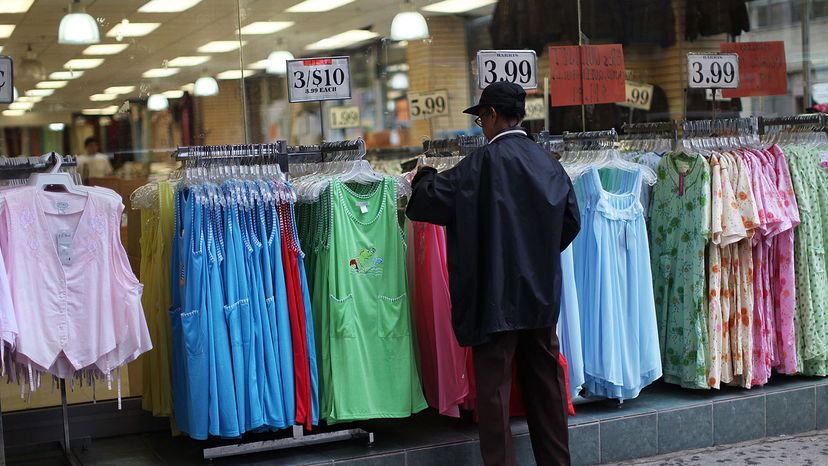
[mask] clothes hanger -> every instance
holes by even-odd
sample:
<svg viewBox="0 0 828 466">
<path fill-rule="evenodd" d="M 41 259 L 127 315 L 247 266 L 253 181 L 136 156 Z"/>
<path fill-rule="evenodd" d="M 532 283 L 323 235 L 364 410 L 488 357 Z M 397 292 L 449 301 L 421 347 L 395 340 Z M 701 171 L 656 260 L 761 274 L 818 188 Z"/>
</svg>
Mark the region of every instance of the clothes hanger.
<svg viewBox="0 0 828 466">
<path fill-rule="evenodd" d="M 59 186 L 64 188 L 65 192 L 84 197 L 88 196 L 88 190 L 79 188 L 72 177 L 69 173 L 60 172 L 60 168 L 63 163 L 63 157 L 59 154 L 53 153 L 42 156 L 47 160 L 53 156 L 55 160 L 55 164 L 49 173 L 36 173 L 31 175 L 29 179 L 28 185 L 32 186 L 41 191 L 50 186 Z"/>
</svg>

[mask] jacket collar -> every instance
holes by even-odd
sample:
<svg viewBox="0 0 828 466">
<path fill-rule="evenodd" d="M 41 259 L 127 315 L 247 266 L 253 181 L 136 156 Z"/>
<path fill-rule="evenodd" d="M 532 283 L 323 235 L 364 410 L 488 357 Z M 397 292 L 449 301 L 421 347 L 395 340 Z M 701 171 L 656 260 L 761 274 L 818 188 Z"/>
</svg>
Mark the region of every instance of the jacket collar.
<svg viewBox="0 0 828 466">
<path fill-rule="evenodd" d="M 490 144 L 494 143 L 495 141 L 503 136 L 514 134 L 520 134 L 524 136 L 528 136 L 526 132 L 523 128 L 519 126 L 511 127 L 503 130 L 494 137 L 492 139 L 489 143 Z"/>
</svg>

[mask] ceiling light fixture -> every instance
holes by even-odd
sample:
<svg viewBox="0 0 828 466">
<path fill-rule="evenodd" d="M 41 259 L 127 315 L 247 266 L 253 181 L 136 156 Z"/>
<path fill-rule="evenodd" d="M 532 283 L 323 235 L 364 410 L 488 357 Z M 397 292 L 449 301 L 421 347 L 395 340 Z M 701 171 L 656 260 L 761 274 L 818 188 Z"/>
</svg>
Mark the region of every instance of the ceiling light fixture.
<svg viewBox="0 0 828 466">
<path fill-rule="evenodd" d="M 2 113 L 5 116 L 22 116 L 26 114 L 26 110 L 18 110 L 6 109 L 8 110 L 3 110 Z"/>
<path fill-rule="evenodd" d="M 268 59 L 267 58 L 268 64 L 266 69 L 268 74 L 285 75 L 287 71 L 287 66 L 286 61 L 295 59 L 294 55 L 288 51 L 283 50 L 281 51 L 275 51 L 269 54 Z"/>
<path fill-rule="evenodd" d="M 47 74 L 44 66 L 38 59 L 32 48 L 31 43 L 27 47 L 27 52 L 18 69 L 22 77 L 37 81 L 42 81 L 47 79 Z"/>
<path fill-rule="evenodd" d="M 129 94 L 135 90 L 136 86 L 114 86 L 106 88 L 103 92 L 106 94 Z"/>
<path fill-rule="evenodd" d="M 15 29 L 15 25 L 4 24 L 0 24 L 0 39 L 2 39 L 9 38 L 12 34 Z"/>
<path fill-rule="evenodd" d="M 118 41 L 125 37 L 142 37 L 148 35 L 160 26 L 160 23 L 132 23 L 125 19 L 108 31 L 106 35 L 109 37 L 115 37 Z"/>
<path fill-rule="evenodd" d="M 231 51 L 239 49 L 241 45 L 241 46 L 246 45 L 246 41 L 241 41 L 241 43 L 238 41 L 212 41 L 198 48 L 198 52 L 203 53 L 222 53 Z"/>
<path fill-rule="evenodd" d="M 49 80 L 71 80 L 79 78 L 85 73 L 79 70 L 72 70 L 70 71 L 62 71 L 54 72 L 49 75 Z"/>
<path fill-rule="evenodd" d="M 37 103 L 43 100 L 43 97 L 23 96 L 20 97 L 15 99 L 16 101 Z"/>
<path fill-rule="evenodd" d="M 260 60 L 246 65 L 248 69 L 261 70 L 265 70 L 269 67 L 270 62 L 268 58 L 267 58 Z"/>
<path fill-rule="evenodd" d="M 118 94 L 110 93 L 103 93 L 99 94 L 94 94 L 90 96 L 89 100 L 91 101 L 102 102 L 115 100 L 118 96 Z"/>
<path fill-rule="evenodd" d="M 306 0 L 287 9 L 286 12 L 293 13 L 323 12 L 332 10 L 353 2 L 354 0 Z"/>
<path fill-rule="evenodd" d="M 74 45 L 83 44 L 94 44 L 100 42 L 100 34 L 96 20 L 86 12 L 79 0 L 73 0 L 69 7 L 69 11 L 62 19 L 59 26 L 58 37 L 58 43 Z"/>
<path fill-rule="evenodd" d="M 167 65 L 170 67 L 187 67 L 200 65 L 210 60 L 212 58 L 209 56 L 180 56 L 167 61 Z"/>
<path fill-rule="evenodd" d="M 96 45 L 92 45 L 83 50 L 83 55 L 114 55 L 119 53 L 129 47 L 129 44 L 100 44 Z"/>
<path fill-rule="evenodd" d="M 446 13 L 450 14 L 467 12 L 493 4 L 497 2 L 497 0 L 446 0 L 428 5 L 422 8 L 424 11 L 440 13 Z"/>
<path fill-rule="evenodd" d="M 404 0 L 403 7 L 403 11 L 400 12 L 393 18 L 390 33 L 390 39 L 394 41 L 402 41 L 426 39 L 429 35 L 429 32 L 426 20 L 421 13 L 415 9 L 410 0 Z"/>
<path fill-rule="evenodd" d="M 169 102 L 166 96 L 162 94 L 153 94 L 149 96 L 147 103 L 147 108 L 151 111 L 159 111 L 166 110 L 169 106 Z"/>
<path fill-rule="evenodd" d="M 155 68 L 146 71 L 142 73 L 142 77 L 147 78 L 159 78 L 168 77 L 178 73 L 181 70 L 177 68 Z"/>
<path fill-rule="evenodd" d="M 245 70 L 232 69 L 218 73 L 216 76 L 217 79 L 226 80 L 231 80 L 245 78 L 254 75 L 256 72 L 256 70 L 245 69 Z"/>
<path fill-rule="evenodd" d="M 210 76 L 203 76 L 195 81 L 194 85 L 193 92 L 195 96 L 203 96 L 201 97 L 213 96 L 219 93 L 219 87 L 216 79 Z"/>
<path fill-rule="evenodd" d="M 296 22 L 288 21 L 259 21 L 247 25 L 236 32 L 245 35 L 263 35 L 272 34 L 283 30 L 293 26 Z"/>
<path fill-rule="evenodd" d="M 50 123 L 48 126 L 51 131 L 60 132 L 58 131 L 63 131 L 65 127 L 65 123 Z"/>
<path fill-rule="evenodd" d="M 102 108 L 97 108 L 84 109 L 80 112 L 85 115 L 111 115 L 116 113 L 119 109 L 118 105 L 115 105 Z"/>
<path fill-rule="evenodd" d="M 409 79 L 406 73 L 398 72 L 392 75 L 388 85 L 393 89 L 398 90 L 405 90 L 409 88 Z"/>
<path fill-rule="evenodd" d="M 104 59 L 98 58 L 91 59 L 73 59 L 68 61 L 64 64 L 64 68 L 72 70 L 86 70 L 95 68 L 101 65 L 104 61 Z"/>
<path fill-rule="evenodd" d="M 24 13 L 28 11 L 32 4 L 33 4 L 34 0 L 3 0 L 0 4 L 0 14 L 13 14 Z"/>
<path fill-rule="evenodd" d="M 38 97 L 46 97 L 50 96 L 55 93 L 54 89 L 32 89 L 25 92 L 25 96 Z"/>
<path fill-rule="evenodd" d="M 144 13 L 163 13 L 180 12 L 188 9 L 200 3 L 203 0 L 151 0 L 139 8 L 138 11 Z"/>
<path fill-rule="evenodd" d="M 371 31 L 357 29 L 359 30 L 350 30 L 321 40 L 307 45 L 305 48 L 308 50 L 334 50 L 343 48 L 375 38 L 380 35 Z"/>
<path fill-rule="evenodd" d="M 34 103 L 32 102 L 15 102 L 8 105 L 8 108 L 12 110 L 29 110 L 34 107 Z"/>
<path fill-rule="evenodd" d="M 65 87 L 68 83 L 68 81 L 44 81 L 36 84 L 36 88 L 49 89 L 57 89 Z"/>
<path fill-rule="evenodd" d="M 185 91 L 181 90 L 169 90 L 161 93 L 163 95 L 169 99 L 175 99 L 183 97 Z"/>
</svg>

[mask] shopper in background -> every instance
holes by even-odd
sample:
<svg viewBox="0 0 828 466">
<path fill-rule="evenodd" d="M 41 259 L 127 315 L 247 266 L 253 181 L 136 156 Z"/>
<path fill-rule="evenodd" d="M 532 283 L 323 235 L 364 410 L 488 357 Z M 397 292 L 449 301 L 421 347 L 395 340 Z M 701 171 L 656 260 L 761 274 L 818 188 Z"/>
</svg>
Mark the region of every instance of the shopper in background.
<svg viewBox="0 0 828 466">
<path fill-rule="evenodd" d="M 85 154 L 77 156 L 77 169 L 84 181 L 90 178 L 99 178 L 113 175 L 113 168 L 107 156 L 99 151 L 99 143 L 95 137 L 87 137 L 84 142 Z"/>
<path fill-rule="evenodd" d="M 517 365 L 535 459 L 538 465 L 569 465 L 566 395 L 564 370 L 558 362 L 559 344 L 555 329 L 559 313 L 561 280 L 560 254 L 576 236 L 580 228 L 577 202 L 571 183 L 562 166 L 545 152 L 518 126 L 525 115 L 525 92 L 519 85 L 498 81 L 484 89 L 479 104 L 464 111 L 478 117 L 476 121 L 490 142 L 448 171 L 439 174 L 431 167 L 421 167 L 412 182 L 414 190 L 407 209 L 408 218 L 446 226 L 453 327 L 459 344 L 472 347 L 476 374 L 481 452 L 486 465 L 516 465 L 509 419 L 509 407 L 513 360 Z"/>
</svg>

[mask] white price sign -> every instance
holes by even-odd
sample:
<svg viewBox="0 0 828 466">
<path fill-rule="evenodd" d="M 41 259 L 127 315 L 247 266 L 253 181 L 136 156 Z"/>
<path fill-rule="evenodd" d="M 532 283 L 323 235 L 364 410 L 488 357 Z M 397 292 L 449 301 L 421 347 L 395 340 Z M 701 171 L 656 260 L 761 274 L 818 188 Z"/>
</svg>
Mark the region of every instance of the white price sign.
<svg viewBox="0 0 828 466">
<path fill-rule="evenodd" d="M 618 104 L 618 105 L 636 109 L 648 111 L 651 109 L 654 89 L 654 85 L 630 81 L 625 81 L 626 87 L 626 101 Z"/>
<path fill-rule="evenodd" d="M 13 65 L 12 58 L 7 56 L 0 56 L 0 104 L 8 104 L 14 102 L 13 87 Z"/>
<path fill-rule="evenodd" d="M 688 83 L 690 88 L 725 89 L 733 89 L 739 87 L 739 59 L 738 54 L 732 53 L 688 53 Z"/>
<path fill-rule="evenodd" d="M 287 70 L 289 93 L 289 102 L 293 103 L 298 102 L 331 100 L 343 100 L 351 98 L 350 57 L 329 57 L 327 58 L 318 58 L 291 60 L 287 60 Z"/>
<path fill-rule="evenodd" d="M 338 107 L 331 107 L 329 113 L 330 127 L 333 129 L 344 129 L 360 127 L 360 114 L 359 107 L 355 106 L 342 106 Z"/>
<path fill-rule="evenodd" d="M 537 67 L 537 54 L 531 50 L 482 50 L 477 52 L 478 81 L 479 87 L 483 89 L 494 82 L 507 81 L 520 85 L 525 89 L 534 89 L 538 88 Z"/>
<path fill-rule="evenodd" d="M 408 92 L 409 111 L 411 120 L 422 120 L 449 115 L 448 94 L 448 90 L 435 90 L 437 91 L 419 92 Z"/>
<path fill-rule="evenodd" d="M 525 107 L 526 115 L 524 119 L 526 121 L 539 120 L 543 120 L 545 116 L 545 107 L 543 98 L 528 98 L 525 102 Z"/>
</svg>

